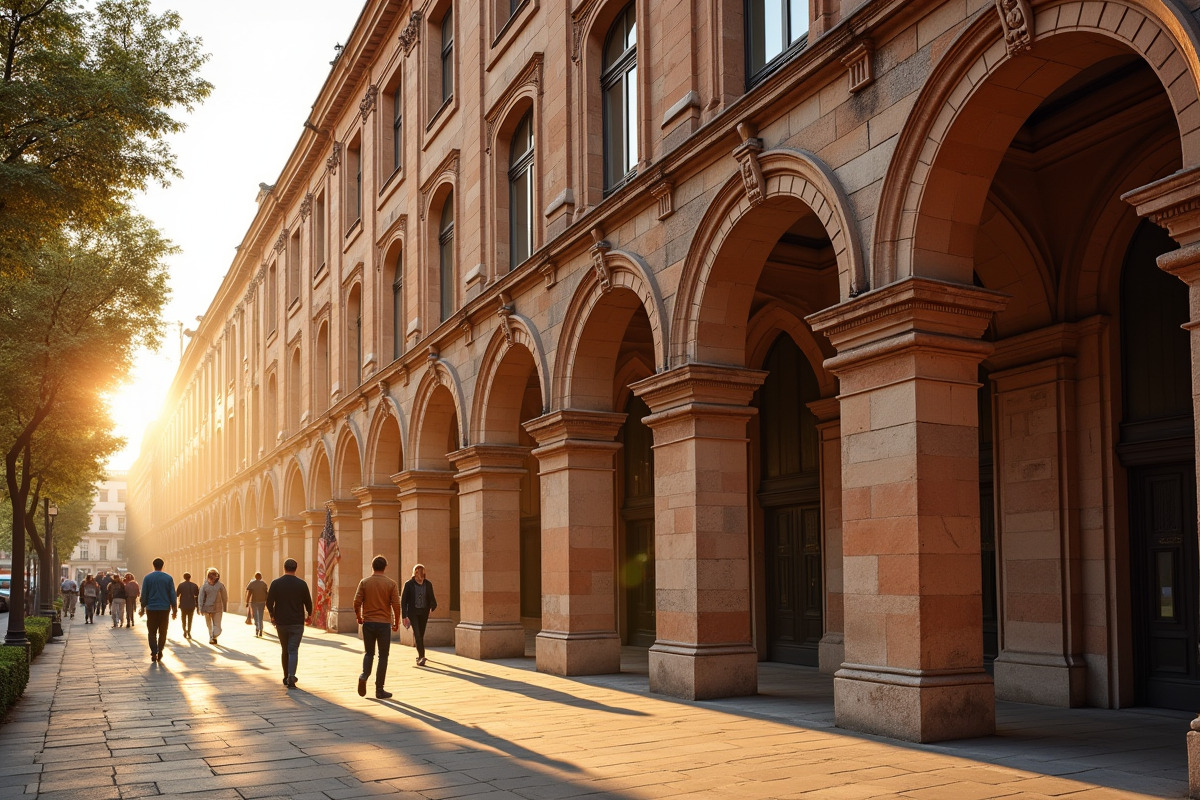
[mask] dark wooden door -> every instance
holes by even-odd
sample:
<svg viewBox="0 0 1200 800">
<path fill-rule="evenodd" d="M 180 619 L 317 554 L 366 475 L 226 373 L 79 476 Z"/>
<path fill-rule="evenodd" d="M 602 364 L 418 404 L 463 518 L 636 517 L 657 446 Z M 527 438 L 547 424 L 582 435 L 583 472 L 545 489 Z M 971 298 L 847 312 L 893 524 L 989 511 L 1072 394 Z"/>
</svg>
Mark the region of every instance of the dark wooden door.
<svg viewBox="0 0 1200 800">
<path fill-rule="evenodd" d="M 1137 702 L 1150 706 L 1191 710 L 1200 707 L 1200 668 L 1198 664 L 1197 615 L 1197 577 L 1200 567 L 1197 555 L 1197 529 L 1194 467 L 1193 463 L 1131 469 L 1132 507 L 1131 519 L 1134 571 L 1134 631 L 1139 640 L 1136 647 L 1139 680 Z"/>
<path fill-rule="evenodd" d="M 768 658 L 773 661 L 814 666 L 818 665 L 818 647 L 823 632 L 820 509 L 816 504 L 797 504 L 766 509 L 767 588 Z"/>
</svg>

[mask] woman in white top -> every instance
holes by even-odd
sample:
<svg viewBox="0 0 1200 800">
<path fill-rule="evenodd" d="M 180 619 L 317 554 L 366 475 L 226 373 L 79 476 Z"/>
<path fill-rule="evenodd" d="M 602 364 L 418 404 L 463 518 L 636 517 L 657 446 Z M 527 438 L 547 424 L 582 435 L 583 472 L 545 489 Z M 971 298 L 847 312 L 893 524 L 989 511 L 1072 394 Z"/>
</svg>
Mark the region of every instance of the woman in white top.
<svg viewBox="0 0 1200 800">
<path fill-rule="evenodd" d="M 207 580 L 201 585 L 198 600 L 198 608 L 205 618 L 210 634 L 210 644 L 217 644 L 218 638 L 222 631 L 221 622 L 223 614 L 228 604 L 228 595 L 226 587 L 219 579 L 219 572 L 214 568 L 208 568 L 207 573 Z"/>
</svg>

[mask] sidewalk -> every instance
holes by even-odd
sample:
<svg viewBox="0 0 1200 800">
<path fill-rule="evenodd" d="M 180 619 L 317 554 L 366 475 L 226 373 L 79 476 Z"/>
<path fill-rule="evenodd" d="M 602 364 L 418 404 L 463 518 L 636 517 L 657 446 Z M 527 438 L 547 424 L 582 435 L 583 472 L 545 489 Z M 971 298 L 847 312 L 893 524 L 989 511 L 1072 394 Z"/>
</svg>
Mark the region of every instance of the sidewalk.
<svg viewBox="0 0 1200 800">
<path fill-rule="evenodd" d="M 434 649 L 425 668 L 415 668 L 413 650 L 394 644 L 388 682 L 391 701 L 357 697 L 356 678 L 361 666 L 360 641 L 344 634 L 306 633 L 301 649 L 297 691 L 284 689 L 275 637 L 257 639 L 237 614 L 228 614 L 220 646 L 208 645 L 201 619 L 196 624 L 198 639 L 187 642 L 174 621 L 163 663 L 150 664 L 143 619 L 133 630 L 67 620 L 65 642 L 50 645 L 36 663 L 25 697 L 0 725 L 0 797 L 84 800 L 161 796 L 203 799 L 281 798 L 318 800 L 377 796 L 549 800 L 556 798 L 753 798 L 967 800 L 999 797 L 1084 800 L 1181 797 L 1186 793 L 1185 731 L 1192 714 L 1147 711 L 1062 710 L 998 703 L 999 735 L 987 739 L 928 746 L 909 745 L 832 728 L 832 680 L 809 669 L 764 664 L 757 697 L 688 704 L 648 693 L 644 651 L 628 650 L 623 674 L 566 680 L 535 672 L 532 659 L 482 663 Z M 114 652 L 126 654 L 126 667 L 114 666 Z"/>
</svg>

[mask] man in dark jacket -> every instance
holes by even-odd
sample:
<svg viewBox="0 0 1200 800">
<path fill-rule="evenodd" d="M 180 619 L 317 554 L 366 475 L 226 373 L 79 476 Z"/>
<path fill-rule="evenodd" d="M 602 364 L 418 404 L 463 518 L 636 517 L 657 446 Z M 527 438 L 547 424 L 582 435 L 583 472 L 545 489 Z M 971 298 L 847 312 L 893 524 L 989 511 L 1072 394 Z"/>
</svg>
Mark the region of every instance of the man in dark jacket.
<svg viewBox="0 0 1200 800">
<path fill-rule="evenodd" d="M 185 639 L 191 639 L 192 625 L 195 612 L 198 606 L 199 586 L 191 580 L 191 575 L 188 571 L 183 574 L 183 580 L 176 588 L 176 594 L 178 599 Z"/>
<path fill-rule="evenodd" d="M 298 650 L 306 619 L 313 614 L 313 603 L 308 584 L 295 575 L 298 565 L 294 559 L 288 558 L 284 563 L 285 575 L 274 580 L 268 589 L 266 609 L 271 621 L 276 627 L 281 649 L 284 676 L 283 683 L 290 689 L 297 685 L 296 673 L 298 657 Z"/>
<path fill-rule="evenodd" d="M 413 567 L 412 576 L 404 585 L 401 600 L 403 623 L 406 629 L 411 626 L 414 636 L 417 653 L 416 665 L 421 666 L 426 665 L 424 635 L 430 612 L 438 608 L 432 584 L 426 577 L 425 567 L 421 564 L 417 564 Z"/>
</svg>

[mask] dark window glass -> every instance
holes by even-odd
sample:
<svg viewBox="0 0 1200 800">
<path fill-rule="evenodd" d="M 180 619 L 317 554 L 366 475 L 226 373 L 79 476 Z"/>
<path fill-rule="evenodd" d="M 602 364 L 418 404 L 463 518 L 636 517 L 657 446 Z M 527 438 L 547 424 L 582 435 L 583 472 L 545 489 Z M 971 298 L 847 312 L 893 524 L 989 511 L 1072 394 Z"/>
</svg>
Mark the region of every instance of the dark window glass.
<svg viewBox="0 0 1200 800">
<path fill-rule="evenodd" d="M 402 87 L 398 85 L 393 96 L 393 144 L 392 148 L 393 172 L 401 167 L 403 134 L 402 117 L 403 109 L 401 96 Z"/>
<path fill-rule="evenodd" d="M 441 22 L 441 77 L 442 81 L 441 94 L 443 103 L 447 102 L 453 95 L 454 74 L 453 53 L 454 46 L 453 35 L 453 11 L 452 6 L 446 13 Z"/>
<path fill-rule="evenodd" d="M 632 174 L 638 162 L 636 16 L 632 2 L 620 14 L 608 33 L 605 44 L 601 77 L 605 176 L 605 191 L 616 188 Z"/>
<path fill-rule="evenodd" d="M 440 305 L 441 319 L 446 320 L 454 310 L 454 220 L 453 193 L 447 196 L 443 207 L 439 229 L 439 259 L 441 290 L 440 295 Z"/>
<path fill-rule="evenodd" d="M 392 285 L 392 311 L 393 333 L 393 358 L 399 358 L 403 351 L 403 253 L 397 257 L 394 279 Z"/>
<path fill-rule="evenodd" d="M 748 73 L 752 80 L 783 53 L 804 40 L 808 30 L 808 0 L 747 0 L 747 43 Z"/>
<path fill-rule="evenodd" d="M 527 113 L 518 125 L 511 141 L 509 177 L 510 225 L 510 269 L 527 260 L 531 254 L 533 237 L 533 169 L 534 147 L 532 128 L 532 113 Z"/>
</svg>

